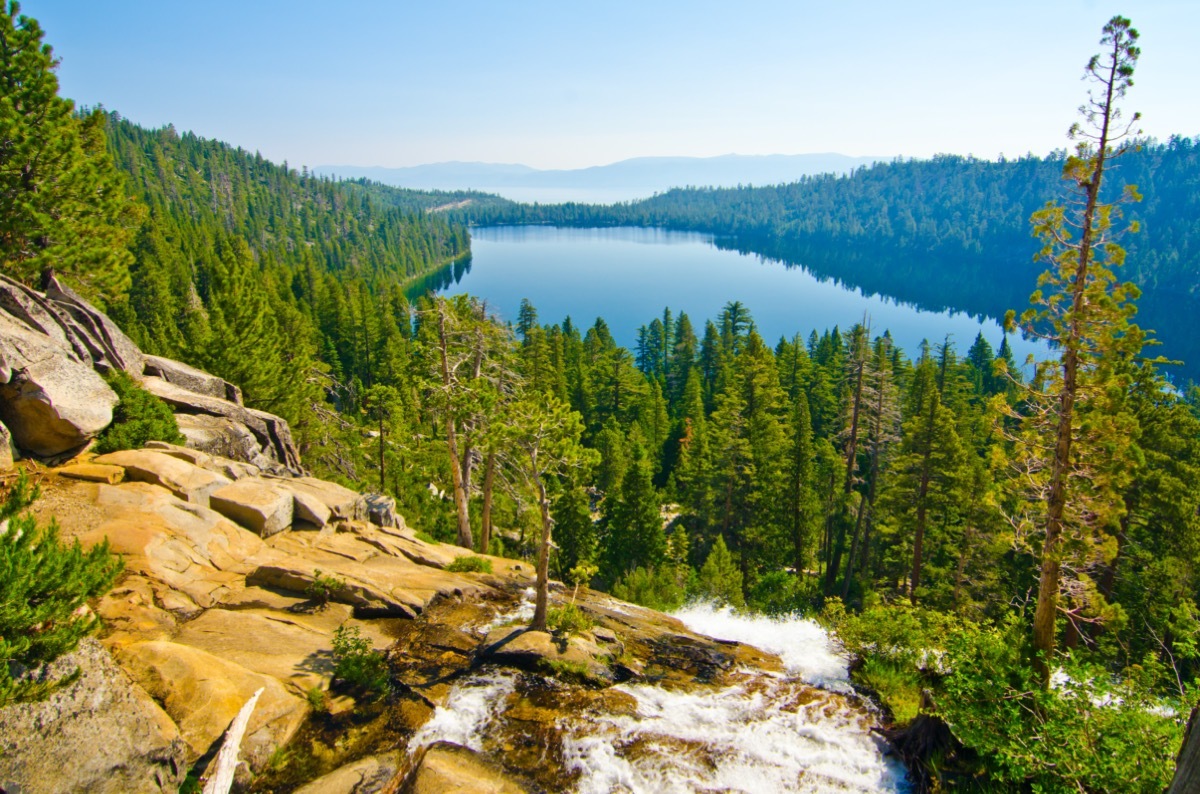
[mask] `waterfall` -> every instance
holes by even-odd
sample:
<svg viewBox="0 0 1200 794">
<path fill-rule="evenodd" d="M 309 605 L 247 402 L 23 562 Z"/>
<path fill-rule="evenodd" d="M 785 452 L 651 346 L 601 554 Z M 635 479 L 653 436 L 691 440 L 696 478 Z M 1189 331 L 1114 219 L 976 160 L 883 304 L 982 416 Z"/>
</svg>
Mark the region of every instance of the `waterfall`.
<svg viewBox="0 0 1200 794">
<path fill-rule="evenodd" d="M 612 687 L 635 700 L 637 707 L 616 713 L 592 710 L 564 711 L 557 722 L 561 769 L 574 780 L 575 794 L 683 794 L 693 792 L 907 792 L 908 786 L 902 765 L 884 755 L 884 743 L 870 732 L 876 718 L 853 697 L 845 661 L 823 629 L 811 620 L 740 615 L 726 608 L 694 603 L 673 614 L 692 631 L 718 639 L 747 643 L 780 656 L 785 671 L 742 670 L 732 676 L 732 685 L 682 690 L 631 682 Z M 492 737 L 504 730 L 505 712 L 522 697 L 522 673 L 490 670 L 470 675 L 455 685 L 447 701 L 410 741 L 411 750 L 443 739 L 487 752 L 503 762 L 503 751 Z"/>
<path fill-rule="evenodd" d="M 693 631 L 719 639 L 741 641 L 780 656 L 785 674 L 745 671 L 745 681 L 724 689 L 695 693 L 672 692 L 647 684 L 628 684 L 617 687 L 638 700 L 634 716 L 604 716 L 574 727 L 563 746 L 569 768 L 580 773 L 577 794 L 609 794 L 613 792 L 677 793 L 710 791 L 765 792 L 906 792 L 903 766 L 883 756 L 881 744 L 870 732 L 871 716 L 834 695 L 850 691 L 845 659 L 838 655 L 824 630 L 811 620 L 740 615 L 729 609 L 694 603 L 673 614 Z M 636 759 L 620 750 L 637 747 Z"/>
</svg>

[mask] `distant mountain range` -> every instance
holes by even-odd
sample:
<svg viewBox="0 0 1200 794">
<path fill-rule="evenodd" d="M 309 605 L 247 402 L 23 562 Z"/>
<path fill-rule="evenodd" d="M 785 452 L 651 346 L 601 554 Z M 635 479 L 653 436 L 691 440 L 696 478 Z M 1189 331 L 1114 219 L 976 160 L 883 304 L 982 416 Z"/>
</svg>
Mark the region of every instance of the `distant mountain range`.
<svg viewBox="0 0 1200 794">
<path fill-rule="evenodd" d="M 601 166 L 566 170 L 542 170 L 523 165 L 468 162 L 448 162 L 398 168 L 352 166 L 318 166 L 316 173 L 356 179 L 363 178 L 404 188 L 450 190 L 476 190 L 505 193 L 515 189 L 546 189 L 572 191 L 628 192 L 630 198 L 645 196 L 677 187 L 694 186 L 730 187 L 740 185 L 770 185 L 793 182 L 806 175 L 825 173 L 845 174 L 854 168 L 889 158 L 877 157 L 854 157 L 833 153 L 792 155 L 726 155 L 706 158 L 688 157 L 639 157 Z"/>
</svg>

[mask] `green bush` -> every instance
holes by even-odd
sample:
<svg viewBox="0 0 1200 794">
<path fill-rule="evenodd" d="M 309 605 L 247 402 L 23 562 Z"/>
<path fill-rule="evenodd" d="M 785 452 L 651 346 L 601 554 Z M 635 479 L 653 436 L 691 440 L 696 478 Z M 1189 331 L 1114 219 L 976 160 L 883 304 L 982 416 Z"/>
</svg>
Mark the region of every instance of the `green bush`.
<svg viewBox="0 0 1200 794">
<path fill-rule="evenodd" d="M 122 569 L 123 562 L 110 553 L 106 541 L 85 552 L 77 540 L 68 545 L 59 540 L 56 522 L 40 528 L 28 508 L 39 495 L 37 487 L 31 487 L 23 470 L 0 506 L 0 707 L 9 703 L 42 699 L 77 677 L 77 673 L 58 680 L 13 680 L 10 665 L 35 668 L 75 649 L 80 639 L 99 627 L 98 618 L 80 607 L 109 590 Z"/>
<path fill-rule="evenodd" d="M 662 566 L 658 568 L 638 568 L 626 574 L 613 585 L 611 592 L 614 597 L 657 610 L 667 612 L 680 608 L 686 600 L 685 584 L 680 582 L 680 577 L 677 570 L 668 566 Z"/>
<path fill-rule="evenodd" d="M 722 536 L 718 535 L 698 576 L 698 594 L 703 598 L 717 603 L 741 608 L 745 605 L 743 591 L 743 577 L 736 560 L 729 551 Z"/>
<path fill-rule="evenodd" d="M 439 541 L 431 535 L 418 529 L 415 533 L 416 539 L 429 544 L 437 544 Z"/>
<path fill-rule="evenodd" d="M 573 603 L 569 603 L 559 607 L 549 608 L 547 615 L 547 626 L 553 631 L 568 633 L 575 633 L 591 629 L 594 625 L 594 620 Z"/>
<path fill-rule="evenodd" d="M 382 652 L 374 650 L 371 640 L 362 636 L 359 628 L 343 625 L 336 630 L 332 642 L 332 648 L 335 665 L 333 678 L 343 682 L 352 689 L 368 694 L 379 695 L 386 694 L 390 689 L 390 683 L 385 656 Z"/>
<path fill-rule="evenodd" d="M 882 704 L 891 714 L 893 720 L 899 724 L 907 724 L 918 716 L 920 704 L 921 683 L 917 673 L 911 669 L 882 658 L 872 656 L 865 659 L 861 667 L 855 671 L 854 677 L 856 681 L 875 693 Z"/>
<path fill-rule="evenodd" d="M 96 447 L 97 452 L 104 453 L 127 449 L 135 449 L 143 447 L 147 441 L 155 440 L 178 444 L 183 444 L 186 440 L 179 431 L 175 417 L 168 405 L 154 395 L 138 386 L 128 374 L 121 370 L 113 370 L 104 377 L 120 399 L 113 411 L 113 422 L 99 435 Z"/>
<path fill-rule="evenodd" d="M 304 592 L 316 605 L 319 610 L 325 608 L 337 593 L 347 588 L 345 581 L 333 575 L 324 575 L 320 569 L 315 569 L 314 578 Z"/>
<path fill-rule="evenodd" d="M 485 573 L 489 574 L 493 572 L 492 562 L 486 558 L 475 556 L 463 556 L 455 559 L 447 566 L 446 570 L 453 572 L 464 572 Z"/>
<path fill-rule="evenodd" d="M 948 790 L 967 780 L 972 790 L 1055 792 L 1162 792 L 1170 781 L 1183 730 L 1173 713 L 1184 713 L 1191 706 L 1175 699 L 1156 696 L 1151 686 L 1159 671 L 1135 665 L 1120 671 L 1092 661 L 1079 650 L 1054 660 L 1061 676 L 1055 685 L 1045 689 L 1034 670 L 1028 624 L 1015 614 L 999 625 L 982 624 L 906 604 L 872 605 L 856 616 L 845 611 L 838 599 L 829 599 L 821 619 L 834 628 L 844 647 L 858 660 L 853 675 L 856 682 L 875 691 L 900 724 L 917 716 L 921 689 L 930 689 L 940 717 L 965 749 L 952 758 L 928 759 L 941 788 Z"/>
<path fill-rule="evenodd" d="M 776 616 L 807 613 L 816 597 L 818 580 L 813 577 L 801 578 L 787 571 L 772 571 L 758 577 L 747 593 L 747 602 L 751 609 L 769 615 Z"/>
</svg>

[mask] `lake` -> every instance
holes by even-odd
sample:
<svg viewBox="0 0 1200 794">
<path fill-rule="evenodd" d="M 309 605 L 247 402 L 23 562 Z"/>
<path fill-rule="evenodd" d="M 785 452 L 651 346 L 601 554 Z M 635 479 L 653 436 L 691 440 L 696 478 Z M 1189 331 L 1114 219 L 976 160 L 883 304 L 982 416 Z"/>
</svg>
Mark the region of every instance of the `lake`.
<svg viewBox="0 0 1200 794">
<path fill-rule="evenodd" d="M 949 335 L 960 354 L 964 354 L 980 330 L 995 349 L 1004 335 L 997 320 L 953 312 L 925 311 L 880 295 L 864 295 L 861 290 L 813 276 L 805 268 L 715 246 L 713 235 L 642 228 L 577 229 L 540 226 L 472 228 L 472 257 L 469 263 L 441 273 L 440 291 L 449 295 L 468 293 L 483 298 L 504 321 L 515 321 L 521 300 L 526 297 L 537 308 L 540 323 L 558 323 L 568 316 L 585 331 L 599 317 L 604 317 L 617 343 L 634 348 L 638 327 L 649 323 L 669 306 L 673 313 L 686 312 L 700 336 L 706 319 L 716 319 L 727 301 L 740 301 L 749 309 L 761 335 L 772 346 L 782 337 L 838 327 L 844 330 L 867 317 L 875 336 L 887 330 L 911 358 L 924 338 L 936 344 Z M 1041 346 L 1019 338 L 1009 339 L 1018 362 Z"/>
</svg>

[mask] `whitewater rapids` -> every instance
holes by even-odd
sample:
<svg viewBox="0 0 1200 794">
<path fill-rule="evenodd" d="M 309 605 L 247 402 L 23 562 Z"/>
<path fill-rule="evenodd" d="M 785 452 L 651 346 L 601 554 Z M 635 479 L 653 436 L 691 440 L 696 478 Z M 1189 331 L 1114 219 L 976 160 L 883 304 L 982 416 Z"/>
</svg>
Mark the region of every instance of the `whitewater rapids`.
<svg viewBox="0 0 1200 794">
<path fill-rule="evenodd" d="M 672 614 L 697 634 L 749 644 L 780 656 L 784 673 L 745 670 L 734 685 L 707 690 L 673 691 L 646 683 L 628 683 L 613 687 L 637 700 L 632 714 L 578 714 L 560 719 L 564 769 L 578 774 L 575 794 L 689 794 L 693 792 L 745 792 L 751 794 L 778 792 L 907 792 L 908 787 L 902 765 L 883 755 L 884 745 L 870 731 L 875 717 L 845 697 L 851 690 L 845 661 L 823 629 L 812 620 L 740 615 L 728 609 L 694 603 Z M 413 748 L 444 739 L 480 750 L 513 693 L 517 674 L 506 671 L 474 675 L 456 684 L 445 707 L 439 708 L 409 744 Z"/>
</svg>

